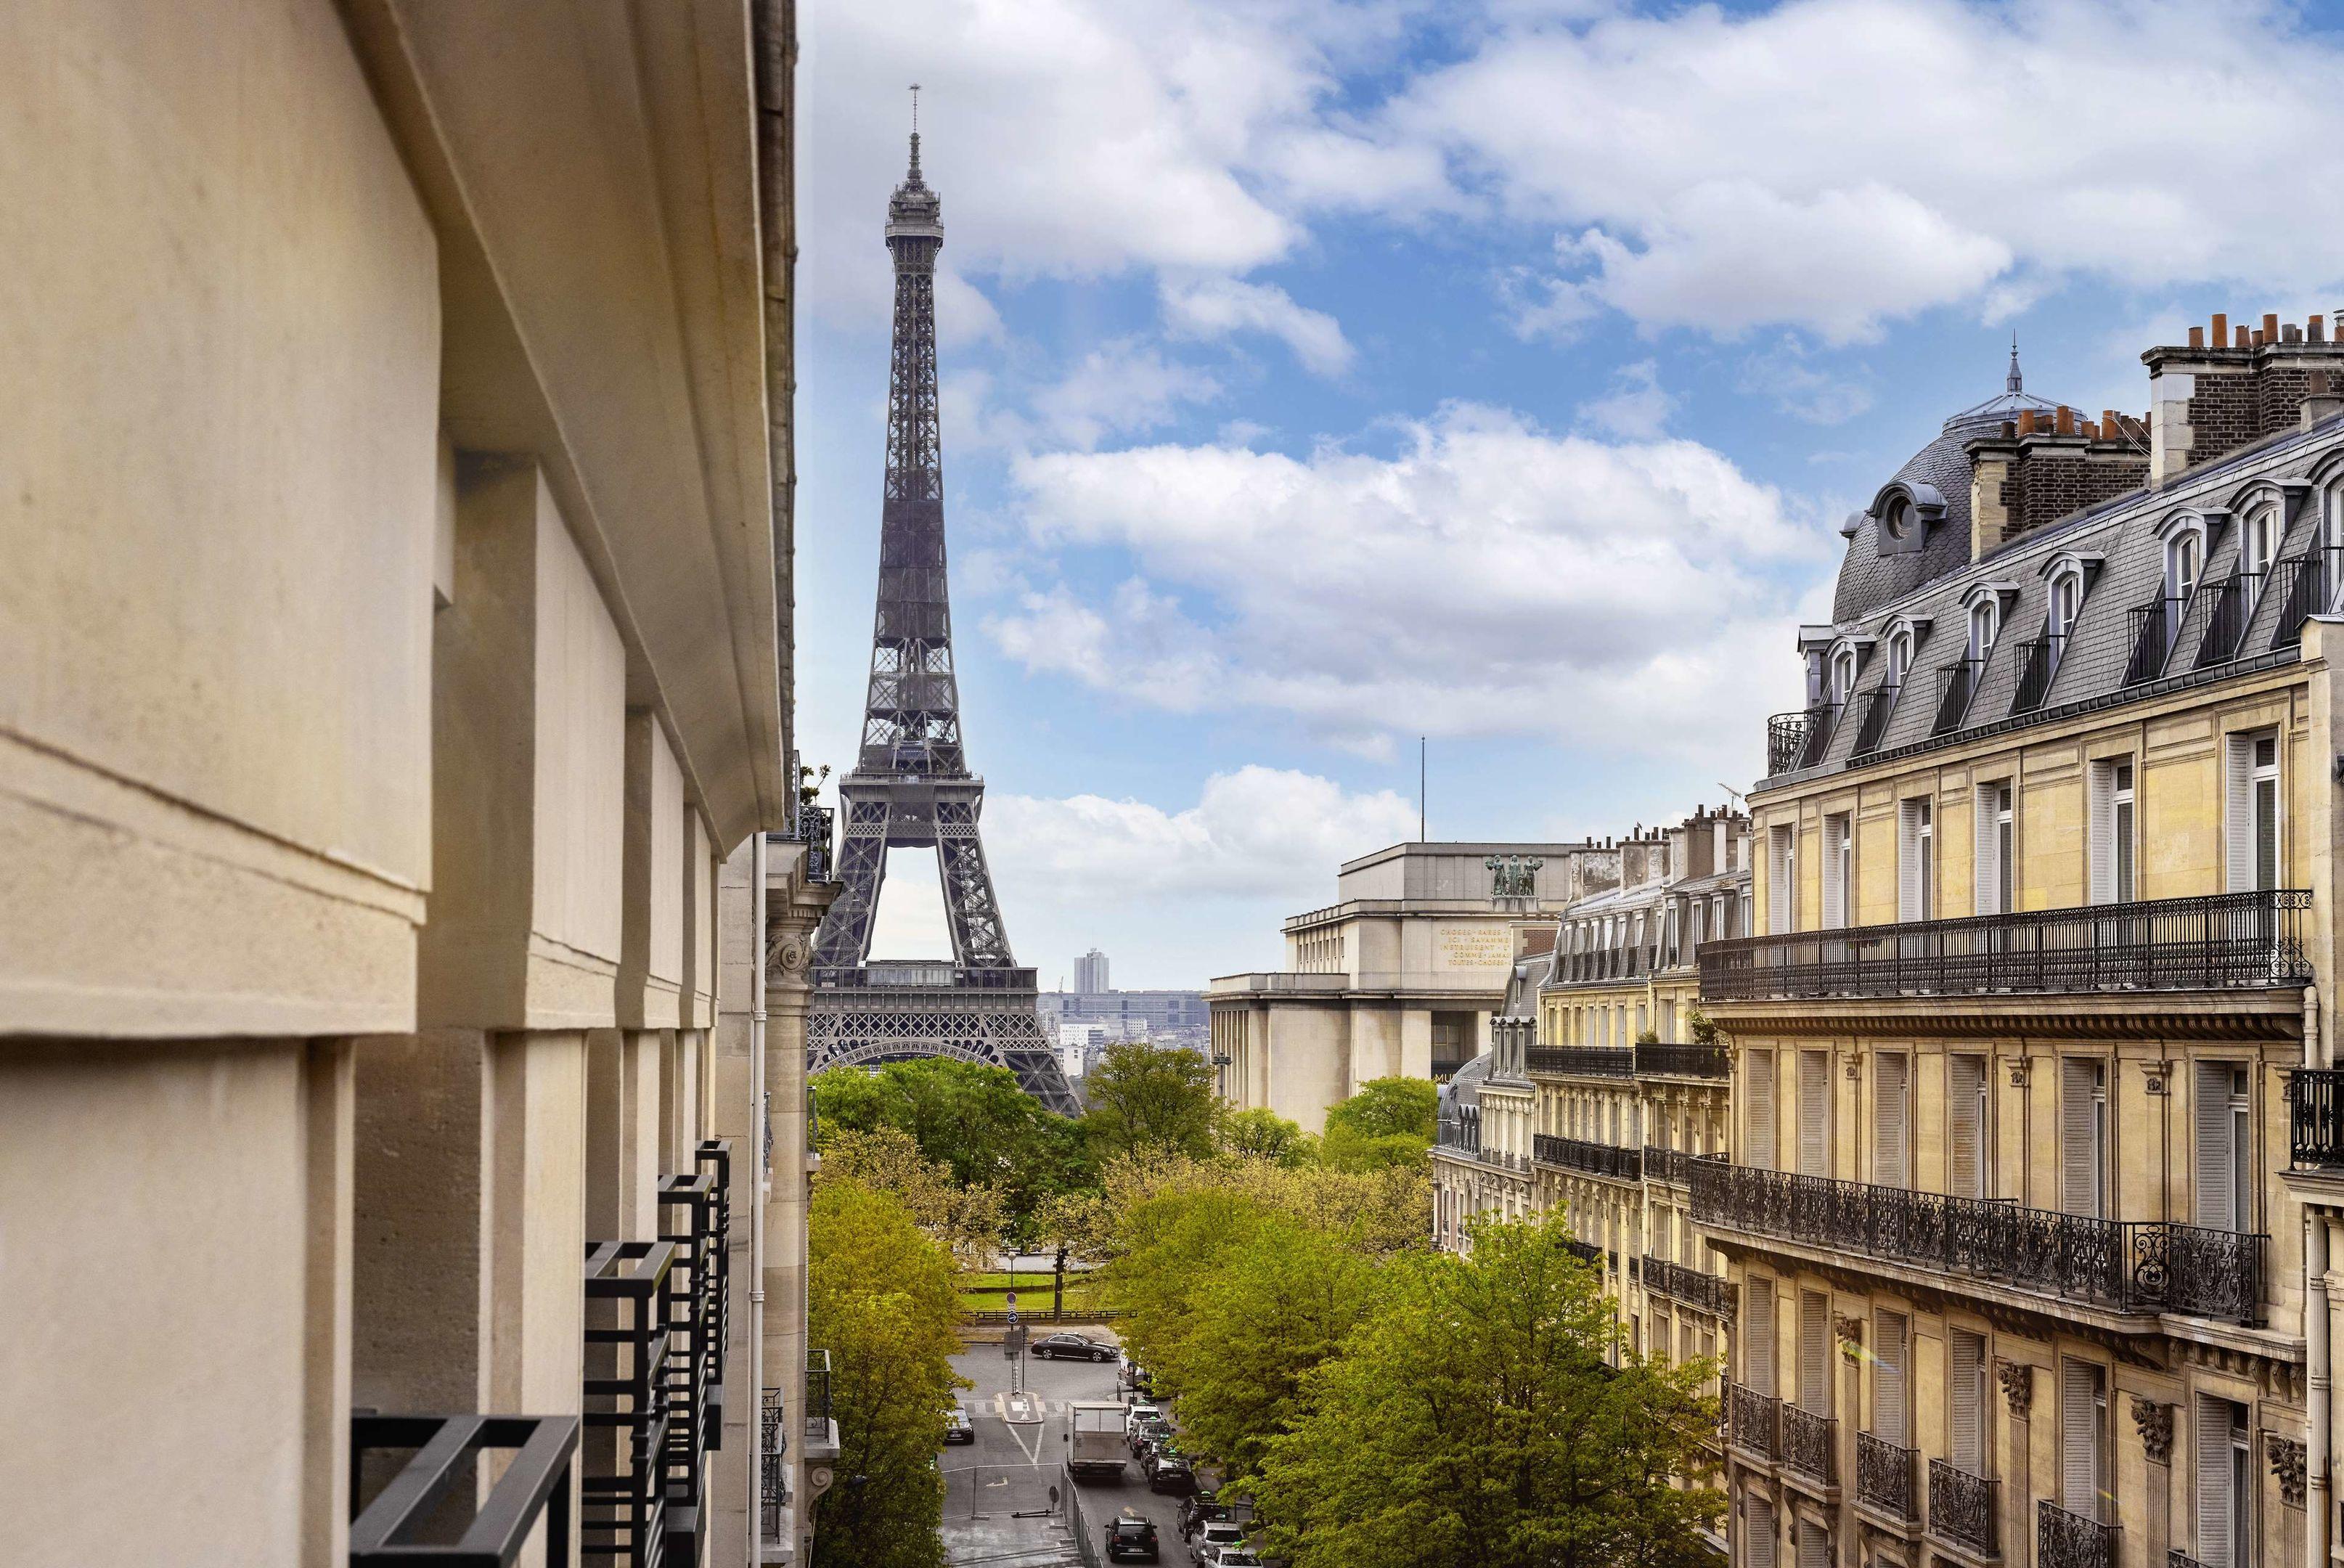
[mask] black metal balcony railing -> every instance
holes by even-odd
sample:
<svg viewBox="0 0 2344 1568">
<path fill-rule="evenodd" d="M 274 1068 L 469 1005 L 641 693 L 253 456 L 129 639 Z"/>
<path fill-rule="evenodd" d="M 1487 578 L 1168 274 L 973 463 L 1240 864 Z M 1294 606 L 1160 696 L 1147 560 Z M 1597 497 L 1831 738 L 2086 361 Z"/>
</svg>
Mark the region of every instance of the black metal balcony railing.
<svg viewBox="0 0 2344 1568">
<path fill-rule="evenodd" d="M 1780 1406 L 1781 1459 L 1786 1466 L 1826 1485 L 1837 1485 L 1836 1419 L 1813 1413 L 1793 1403 L 1784 1402 Z"/>
<path fill-rule="evenodd" d="M 2196 1558 L 2178 1547 L 2168 1548 L 2167 1568 L 2211 1568 L 2211 1566 Z"/>
<path fill-rule="evenodd" d="M 1581 1260 L 1601 1268 L 1607 1266 L 1605 1249 L 1595 1243 L 1574 1238 L 1566 1237 L 1562 1243 L 1565 1249 Z"/>
<path fill-rule="evenodd" d="M 1857 1479 L 1855 1491 L 1859 1501 L 1898 1519 L 1910 1522 L 1918 1521 L 1918 1450 L 1901 1446 L 1871 1432 L 1860 1431 L 1856 1434 Z"/>
<path fill-rule="evenodd" d="M 810 1349 L 807 1352 L 803 1422 L 803 1431 L 808 1442 L 817 1442 L 829 1437 L 833 1420 L 832 1401 L 832 1355 L 828 1349 Z"/>
<path fill-rule="evenodd" d="M 1635 1070 L 1635 1053 L 1629 1047 L 1543 1047 L 1527 1051 L 1527 1067 L 1532 1072 L 1628 1077 Z"/>
<path fill-rule="evenodd" d="M 2234 572 L 2228 580 L 2200 597 L 2206 601 L 2205 627 L 2193 664 L 2201 669 L 2236 658 L 2242 648 L 2248 624 L 2258 603 L 2268 573 L 2257 572 Z"/>
<path fill-rule="evenodd" d="M 1982 680 L 1985 663 L 1985 656 L 1970 656 L 1958 661 L 1941 673 L 1941 693 L 1931 732 L 1933 735 L 1943 735 L 1960 728 L 1971 702 Z"/>
<path fill-rule="evenodd" d="M 2271 988 L 2308 984 L 2312 970 L 2301 945 L 2302 916 L 2311 903 L 2307 890 L 2268 890 L 1729 939 L 1703 943 L 1698 957 L 1703 1002 L 1782 998 Z"/>
<path fill-rule="evenodd" d="M 1999 1554 L 1998 1482 L 1960 1468 L 1944 1459 L 1932 1458 L 1929 1462 L 1929 1497 L 1928 1527 L 1931 1533 L 1965 1545 L 1982 1556 Z"/>
<path fill-rule="evenodd" d="M 2118 1528 L 2071 1512 L 2047 1498 L 2039 1501 L 2036 1568 L 2115 1568 Z"/>
<path fill-rule="evenodd" d="M 671 1411 L 666 1381 L 678 1332 L 669 1315 L 669 1282 L 678 1257 L 674 1242 L 589 1242 L 586 1249 L 583 1411 L 585 1436 L 581 1500 L 581 1555 L 587 1560 L 652 1568 L 662 1560 L 664 1545 L 662 1477 Z"/>
<path fill-rule="evenodd" d="M 1725 1384 L 1727 1438 L 1733 1446 L 1771 1462 L 1778 1453 L 1778 1421 L 1779 1401 L 1745 1385 L 1730 1381 Z"/>
<path fill-rule="evenodd" d="M 1533 1158 L 1538 1161 L 1585 1173 L 1625 1181 L 1642 1180 L 1642 1148 L 1622 1147 L 1581 1139 L 1540 1134 L 1533 1137 Z"/>
<path fill-rule="evenodd" d="M 783 1391 L 778 1387 L 763 1388 L 760 1413 L 760 1540 L 777 1543 L 782 1533 L 782 1514 L 787 1502 L 787 1439 L 784 1421 Z"/>
<path fill-rule="evenodd" d="M 2064 640 L 2046 634 L 2020 643 L 2018 652 L 2020 673 L 2010 713 L 2015 715 L 2036 712 L 2043 706 L 2057 667 Z"/>
<path fill-rule="evenodd" d="M 2344 577 L 2344 549 L 2325 545 L 2280 560 L 2273 567 L 2272 587 L 2278 593 L 2280 606 L 2273 629 L 2270 644 L 2275 649 L 2297 645 L 2301 641 L 2302 627 L 2310 615 L 2322 612 L 2332 602 L 2339 580 Z"/>
<path fill-rule="evenodd" d="M 2290 1128 L 2290 1164 L 2299 1168 L 2344 1166 L 2344 1072 L 2334 1069 L 2299 1069 L 2289 1076 L 2287 1090 Z"/>
<path fill-rule="evenodd" d="M 1648 1254 L 1642 1260 L 1642 1278 L 1646 1289 L 1723 1318 L 1732 1318 L 1735 1313 L 1736 1290 L 1731 1280 Z"/>
<path fill-rule="evenodd" d="M 359 1477 L 369 1452 L 407 1451 L 410 1456 L 349 1524 L 348 1561 L 351 1568 L 384 1568 L 426 1561 L 470 1568 L 511 1568 L 542 1517 L 544 1562 L 567 1562 L 571 1532 L 571 1472 L 581 1438 L 578 1417 L 357 1414 L 352 1417 L 349 1460 L 352 1505 L 358 1502 Z M 451 1541 L 442 1505 L 452 1496 L 480 1498 Z M 479 1478 L 490 1473 L 480 1455 L 492 1451 L 512 1451 L 512 1457 L 482 1497 L 473 1489 Z M 415 1535 L 428 1525 L 429 1544 L 419 1544 Z"/>
<path fill-rule="evenodd" d="M 1861 709 L 1861 715 L 1851 755 L 1867 754 L 1878 749 L 1901 691 L 1901 684 L 1884 685 L 1856 698 Z"/>
<path fill-rule="evenodd" d="M 828 882 L 834 880 L 834 808 L 800 804 L 790 825 L 780 836 L 788 841 L 802 843 L 807 846 L 807 879 L 811 882 Z"/>
<path fill-rule="evenodd" d="M 1691 1179 L 1691 1165 L 1693 1156 L 1686 1151 L 1649 1145 L 1643 1146 L 1642 1165 L 1645 1177 L 1649 1179 L 1671 1182 L 1680 1185 L 1688 1184 Z"/>
<path fill-rule="evenodd" d="M 1640 1045 L 1634 1047 L 1634 1072 L 1639 1076 L 1667 1076 L 1723 1078 L 1731 1069 L 1727 1054 L 1723 1047 L 1659 1043 Z"/>
<path fill-rule="evenodd" d="M 2178 642 L 2187 601 L 2161 593 L 2129 611 L 2131 652 L 2123 683 L 2127 686 L 2157 679 L 2162 673 L 2174 644 Z"/>
<path fill-rule="evenodd" d="M 715 1194 L 715 1232 L 712 1253 L 715 1300 L 711 1377 L 711 1431 L 708 1442 L 710 1449 L 721 1448 L 727 1347 L 730 1341 L 731 1181 L 734 1144 L 729 1139 L 706 1139 L 698 1144 L 695 1155 L 695 1169 L 712 1178 Z M 809 1118 L 812 1114 L 809 1090 Z"/>
<path fill-rule="evenodd" d="M 1860 1254 L 2125 1313 L 2169 1312 L 2251 1324 L 2258 1320 L 2268 1237 L 2164 1221 L 2125 1221 L 2025 1208 L 2005 1199 L 1978 1199 L 1733 1165 L 1715 1158 L 1695 1160 L 1692 1186 L 1694 1222 L 1772 1237 L 1837 1252 Z"/>
<path fill-rule="evenodd" d="M 719 1201 L 713 1173 L 691 1176 L 672 1175 L 662 1178 L 657 1191 L 660 1239 L 675 1245 L 676 1259 L 661 1295 L 671 1333 L 663 1381 L 668 1411 L 664 1468 L 666 1501 L 684 1510 L 696 1510 L 700 1502 L 703 1452 L 712 1446 L 711 1401 L 720 1377 L 717 1270 L 722 1248 L 718 1228 Z"/>
<path fill-rule="evenodd" d="M 1556 984 L 1576 984 L 1636 978 L 1653 972 L 1656 966 L 1650 941 L 1565 954 L 1558 968 Z"/>
<path fill-rule="evenodd" d="M 1810 735 L 1817 727 L 1818 710 L 1809 710 L 1802 713 L 1775 714 L 1770 717 L 1768 734 L 1768 773 L 1769 776 L 1791 772 L 1800 766 L 1808 746 Z"/>
</svg>

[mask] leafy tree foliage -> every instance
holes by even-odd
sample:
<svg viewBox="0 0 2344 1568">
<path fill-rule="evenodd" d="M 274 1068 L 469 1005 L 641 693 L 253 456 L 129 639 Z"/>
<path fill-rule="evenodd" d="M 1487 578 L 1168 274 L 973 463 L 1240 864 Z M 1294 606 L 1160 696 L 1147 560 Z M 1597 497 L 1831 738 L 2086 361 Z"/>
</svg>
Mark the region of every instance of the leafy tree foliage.
<svg viewBox="0 0 2344 1568">
<path fill-rule="evenodd" d="M 1263 1106 L 1228 1113 L 1221 1118 L 1220 1143 L 1225 1152 L 1244 1158 L 1260 1158 L 1288 1168 L 1317 1159 L 1319 1143 L 1298 1125 Z"/>
<path fill-rule="evenodd" d="M 1394 1076 L 1367 1082 L 1358 1092 L 1328 1110 L 1320 1158 L 1337 1168 L 1359 1170 L 1385 1167 L 1421 1165 L 1436 1133 L 1439 1090 L 1430 1080 Z"/>
<path fill-rule="evenodd" d="M 1097 1066 L 1086 1076 L 1085 1093 L 1092 1107 L 1085 1121 L 1093 1154 L 1102 1161 L 1115 1157 L 1164 1153 L 1203 1158 L 1213 1154 L 1217 1106 L 1214 1091 L 1214 1069 L 1203 1056 L 1185 1048 L 1160 1047 L 1143 1041 L 1108 1045 Z"/>
<path fill-rule="evenodd" d="M 1003 1191 L 991 1184 L 964 1187 L 955 1181 L 949 1167 L 925 1159 L 911 1136 L 891 1125 L 866 1131 L 847 1128 L 826 1131 L 819 1184 L 854 1181 L 895 1198 L 926 1234 L 945 1246 L 963 1269 L 985 1265 L 1002 1235 L 1004 1221 Z"/>
<path fill-rule="evenodd" d="M 1268 1550 L 1302 1568 L 1374 1563 L 1399 1568 L 1559 1568 L 1634 1563 L 1643 1568 L 1690 1568 L 1703 1553 L 1693 1526 L 1718 1514 L 1722 1497 L 1710 1486 L 1675 1487 L 1671 1478 L 1709 1474 L 1702 1445 L 1714 1431 L 1715 1404 L 1699 1391 L 1711 1369 L 1698 1361 L 1671 1369 L 1644 1363 L 1625 1344 L 1593 1271 L 1566 1249 L 1567 1230 L 1560 1214 L 1538 1222 L 1472 1222 L 1470 1256 L 1419 1253 L 1399 1258 L 1379 1274 L 1378 1301 L 1341 1350 L 1303 1376 L 1301 1415 L 1270 1440 L 1254 1493 L 1268 1523 Z"/>
<path fill-rule="evenodd" d="M 944 1489 L 931 1461 L 942 1441 L 945 1413 L 955 1388 L 968 1386 L 951 1368 L 959 1319 L 955 1270 L 943 1248 L 923 1232 L 899 1199 L 833 1176 L 821 1183 L 809 1208 L 808 1344 L 832 1351 L 832 1409 L 840 1429 L 839 1481 L 816 1502 L 816 1568 L 936 1568 L 944 1562 L 939 1528 Z"/>
</svg>

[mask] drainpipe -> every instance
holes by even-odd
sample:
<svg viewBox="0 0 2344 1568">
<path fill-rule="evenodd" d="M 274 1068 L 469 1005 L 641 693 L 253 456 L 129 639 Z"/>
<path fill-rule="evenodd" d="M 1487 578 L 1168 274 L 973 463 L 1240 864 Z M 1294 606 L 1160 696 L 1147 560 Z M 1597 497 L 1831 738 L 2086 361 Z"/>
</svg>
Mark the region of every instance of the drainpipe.
<svg viewBox="0 0 2344 1568">
<path fill-rule="evenodd" d="M 751 1209 L 749 1277 L 751 1283 L 747 1359 L 749 1365 L 748 1394 L 753 1402 L 747 1491 L 750 1502 L 747 1534 L 751 1563 L 763 1562 L 763 1365 L 766 1209 L 769 1188 L 764 1168 L 768 1117 L 763 1067 L 766 1025 L 765 986 L 767 838 L 762 828 L 753 834 L 751 869 L 751 996 L 748 1095 L 752 1167 L 757 1174 Z M 785 1424 L 793 1412 L 783 1411 Z"/>
<path fill-rule="evenodd" d="M 2333 1518 L 2329 1503 L 2331 1391 L 2331 1326 L 2328 1283 L 2330 1251 L 2329 1217 L 2317 1209 L 2307 1209 L 2304 1219 L 2304 1325 L 2307 1363 L 2306 1480 L 2307 1483 L 2306 1568 L 2329 1568 Z M 2317 987 L 2307 987 L 2304 1003 L 2304 1067 L 2314 1069 L 2320 1065 L 2319 1006 Z"/>
</svg>

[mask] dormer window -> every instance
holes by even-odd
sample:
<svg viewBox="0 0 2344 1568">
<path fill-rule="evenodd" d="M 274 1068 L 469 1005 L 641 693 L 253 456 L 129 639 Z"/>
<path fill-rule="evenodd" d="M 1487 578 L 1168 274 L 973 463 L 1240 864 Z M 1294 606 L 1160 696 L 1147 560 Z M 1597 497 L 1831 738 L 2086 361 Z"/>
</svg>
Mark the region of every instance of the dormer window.
<svg viewBox="0 0 2344 1568">
<path fill-rule="evenodd" d="M 2248 592 L 2250 602 L 2259 591 L 2277 557 L 2279 537 L 2278 512 L 2273 508 L 2263 508 L 2249 515 L 2241 529 L 2238 571 L 2248 582 Z"/>
<path fill-rule="evenodd" d="M 1856 651 L 1852 648 L 1843 648 L 1834 653 L 1829 667 L 1829 699 L 1832 708 L 1838 709 L 1844 707 L 1855 683 L 1857 664 Z"/>
<path fill-rule="evenodd" d="M 2200 529 L 2191 527 L 2177 531 L 2166 541 L 2165 594 L 2169 605 L 2185 604 L 2193 593 L 2202 572 L 2204 551 L 2203 537 Z"/>
<path fill-rule="evenodd" d="M 1892 539 L 1902 541 L 1909 535 L 1914 525 L 1914 511 L 1910 499 L 1900 494 L 1891 501 L 1882 520 L 1883 527 Z"/>
<path fill-rule="evenodd" d="M 1914 645 L 1914 634 L 1909 627 L 1900 627 L 1892 633 L 1888 641 L 1886 667 L 1884 673 L 1883 685 L 1884 690 L 1900 689 L 1911 666 Z"/>
<path fill-rule="evenodd" d="M 1998 597 L 1985 594 L 1970 606 L 1968 620 L 1968 638 L 1965 657 L 1974 662 L 1983 662 L 1991 651 L 1998 631 L 2000 606 Z"/>
<path fill-rule="evenodd" d="M 2052 578 L 2049 586 L 2047 631 L 2056 649 L 2062 646 L 2078 617 L 2083 592 L 2082 572 L 2070 567 L 2061 571 Z"/>
</svg>

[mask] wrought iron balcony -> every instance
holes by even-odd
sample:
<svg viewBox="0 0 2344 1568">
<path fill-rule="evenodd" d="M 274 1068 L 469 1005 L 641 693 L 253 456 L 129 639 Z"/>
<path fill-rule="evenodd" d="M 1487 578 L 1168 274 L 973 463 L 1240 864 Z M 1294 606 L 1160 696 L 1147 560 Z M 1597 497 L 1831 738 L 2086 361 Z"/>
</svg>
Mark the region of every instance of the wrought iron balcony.
<svg viewBox="0 0 2344 1568">
<path fill-rule="evenodd" d="M 683 1325 L 670 1319 L 670 1278 L 676 1269 L 677 1245 L 672 1242 L 589 1242 L 586 1248 L 583 1414 L 586 1437 L 581 1493 L 581 1555 L 632 1568 L 652 1568 L 662 1559 L 665 1536 L 663 1479 L 672 1412 L 666 1380 Z"/>
<path fill-rule="evenodd" d="M 834 808 L 801 804 L 796 809 L 789 827 L 776 836 L 786 841 L 806 845 L 808 881 L 819 883 L 834 881 Z"/>
<path fill-rule="evenodd" d="M 2290 1074 L 2287 1087 L 2290 1129 L 2290 1164 L 2297 1168 L 2344 1168 L 2344 1072 L 2334 1069 L 2299 1069 Z"/>
<path fill-rule="evenodd" d="M 448 1568 L 510 1568 L 542 1518 L 544 1562 L 567 1563 L 571 1534 L 571 1471 L 581 1437 L 579 1417 L 354 1414 L 351 1420 L 349 1464 L 354 1479 L 365 1467 L 369 1452 L 408 1451 L 409 1457 L 349 1523 L 348 1561 L 351 1568 L 379 1568 L 428 1563 Z M 512 1456 L 483 1497 L 475 1490 L 480 1478 L 491 1473 L 480 1456 L 491 1451 L 511 1451 Z M 480 1498 L 450 1542 L 443 1505 L 451 1499 Z M 419 1531 L 428 1534 L 429 1544 L 414 1539 Z"/>
<path fill-rule="evenodd" d="M 1652 1043 L 1634 1047 L 1634 1070 L 1638 1076 L 1666 1076 L 1723 1078 L 1729 1075 L 1730 1064 L 1726 1051 L 1721 1047 L 1684 1044 Z"/>
<path fill-rule="evenodd" d="M 2268 890 L 1726 939 L 1704 943 L 1698 953 L 1703 1002 L 1782 998 L 2249 989 L 2302 986 L 2312 978 L 2299 934 L 2311 895 L 2302 890 Z"/>
<path fill-rule="evenodd" d="M 787 1439 L 784 1421 L 783 1391 L 778 1387 L 763 1388 L 760 1415 L 760 1540 L 777 1543 L 782 1534 L 782 1514 L 787 1503 L 786 1466 Z"/>
<path fill-rule="evenodd" d="M 1627 1047 L 1543 1047 L 1526 1052 L 1527 1067 L 1532 1072 L 1625 1077 L 1631 1077 L 1635 1069 L 1635 1051 Z"/>
<path fill-rule="evenodd" d="M 1598 1244 L 1566 1236 L 1562 1243 L 1565 1249 L 1581 1260 L 1601 1268 L 1607 1266 L 1605 1249 Z"/>
<path fill-rule="evenodd" d="M 802 1428 L 808 1462 L 836 1459 L 840 1437 L 832 1407 L 832 1356 L 828 1349 L 811 1349 L 807 1351 L 804 1401 Z"/>
<path fill-rule="evenodd" d="M 2039 1501 L 2036 1568 L 2116 1568 L 2118 1528 L 2073 1513 L 2048 1499 Z"/>
<path fill-rule="evenodd" d="M 1942 735 L 1959 729 L 1983 677 L 1985 663 L 1985 656 L 1960 659 L 1941 673 L 1942 687 L 1937 710 L 1932 724 L 1932 735 Z"/>
<path fill-rule="evenodd" d="M 1767 773 L 1770 776 L 1793 771 L 1802 765 L 1813 734 L 1820 729 L 1827 737 L 1828 730 L 1818 723 L 1819 717 L 1829 710 L 1811 709 L 1802 713 L 1775 714 L 1769 718 Z"/>
<path fill-rule="evenodd" d="M 2056 670 L 2065 640 L 2046 634 L 2020 643 L 2018 650 L 2020 674 L 2010 711 L 2015 715 L 2036 712 L 2043 706 Z"/>
<path fill-rule="evenodd" d="M 2125 1221 L 2025 1208 L 2008 1200 L 1971 1199 L 1733 1165 L 1715 1158 L 1695 1160 L 1692 1186 L 1694 1222 L 1783 1239 L 1842 1254 L 1863 1254 L 1947 1275 L 2130 1314 L 2174 1313 L 2252 1324 L 2258 1321 L 2268 1237 L 2164 1221 Z"/>
<path fill-rule="evenodd" d="M 2178 1547 L 2168 1548 L 2167 1568 L 2211 1568 L 2211 1566 L 2196 1558 Z"/>
<path fill-rule="evenodd" d="M 1999 1555 L 1999 1513 L 1998 1482 L 1960 1468 L 1944 1459 L 1932 1458 L 1929 1462 L 1929 1497 L 1928 1527 L 1930 1533 L 1958 1543 L 1985 1557 Z"/>
<path fill-rule="evenodd" d="M 1648 1254 L 1642 1260 L 1642 1280 L 1646 1289 L 1723 1318 L 1733 1317 L 1737 1301 L 1736 1287 L 1728 1280 Z"/>
<path fill-rule="evenodd" d="M 1897 1445 L 1874 1433 L 1860 1431 L 1856 1434 L 1857 1473 L 1856 1492 L 1858 1500 L 1893 1517 L 1910 1522 L 1918 1522 L 1918 1450 Z"/>
<path fill-rule="evenodd" d="M 1836 1456 L 1836 1419 L 1809 1411 L 1793 1403 L 1784 1402 L 1780 1405 L 1780 1458 L 1787 1467 L 1827 1486 L 1838 1485 Z"/>
<path fill-rule="evenodd" d="M 1884 685 L 1861 695 L 1856 701 L 1860 706 L 1861 715 L 1851 755 L 1864 755 L 1877 750 L 1901 692 L 1901 684 L 1893 686 Z"/>
<path fill-rule="evenodd" d="M 2272 586 L 2280 596 L 2280 608 L 2272 632 L 2271 647 L 2275 649 L 2299 644 L 2303 625 L 2310 615 L 2325 611 L 2334 599 L 2344 560 L 2344 551 L 2331 546 L 2314 548 L 2279 561 L 2274 566 Z"/>
<path fill-rule="evenodd" d="M 1727 1441 L 1733 1446 L 1771 1462 L 1779 1453 L 1778 1414 L 1781 1401 L 1744 1384 L 1728 1381 L 1724 1384 Z"/>
<path fill-rule="evenodd" d="M 2207 603 L 2205 628 L 2193 664 L 2201 669 L 2234 659 L 2243 649 L 2246 634 L 2260 597 L 2268 574 L 2264 572 L 2235 572 L 2223 584 L 2200 596 Z"/>
<path fill-rule="evenodd" d="M 1646 1179 L 1684 1185 L 1691 1180 L 1691 1161 L 1694 1157 L 1686 1151 L 1649 1145 L 1642 1146 L 1642 1166 Z"/>
<path fill-rule="evenodd" d="M 1631 1182 L 1642 1180 L 1642 1152 L 1640 1148 L 1627 1148 L 1575 1138 L 1540 1134 L 1533 1137 L 1533 1156 L 1537 1161 L 1591 1175 Z"/>
<path fill-rule="evenodd" d="M 2163 673 L 2174 647 L 2178 643 L 2190 607 L 2189 599 L 2160 593 L 2129 611 L 2131 650 L 2123 683 L 2127 686 L 2156 680 Z"/>
</svg>

